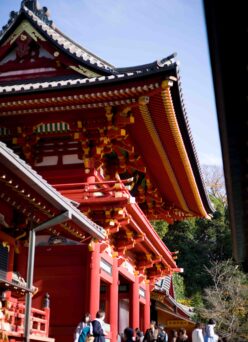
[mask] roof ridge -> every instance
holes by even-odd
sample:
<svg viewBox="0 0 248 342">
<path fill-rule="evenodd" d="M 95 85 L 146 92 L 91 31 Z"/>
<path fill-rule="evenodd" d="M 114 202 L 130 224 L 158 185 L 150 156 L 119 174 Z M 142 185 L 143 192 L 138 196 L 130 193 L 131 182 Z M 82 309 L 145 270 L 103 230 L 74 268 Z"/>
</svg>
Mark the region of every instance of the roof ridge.
<svg viewBox="0 0 248 342">
<path fill-rule="evenodd" d="M 74 78 L 72 79 L 68 78 L 64 80 L 60 79 L 61 80 L 43 80 L 39 82 L 31 81 L 26 83 L 8 84 L 0 84 L 0 95 L 9 93 L 14 92 L 22 92 L 39 90 L 54 89 L 59 86 L 61 89 L 65 87 L 73 87 L 73 86 L 77 87 L 82 85 L 99 84 L 111 81 L 126 80 L 132 79 L 134 77 L 141 77 L 147 75 L 155 74 L 161 71 L 165 71 L 170 69 L 175 64 L 167 66 L 168 65 L 152 70 L 139 70 L 131 72 L 125 72 L 102 76 L 98 76 L 89 78 Z"/>
<path fill-rule="evenodd" d="M 138 71 L 142 72 L 144 71 L 155 70 L 172 65 L 173 64 L 177 64 L 177 61 L 175 60 L 177 55 L 177 53 L 174 53 L 166 57 L 164 57 L 153 62 L 140 65 L 133 66 L 129 67 L 120 67 L 116 68 L 117 71 L 122 73 L 127 72 L 131 72 Z"/>
<path fill-rule="evenodd" d="M 54 23 L 49 20 L 49 22 L 44 21 L 39 12 L 34 12 L 29 8 L 24 5 L 22 9 L 27 16 L 37 25 L 51 38 L 64 49 L 76 57 L 76 58 L 83 59 L 83 61 L 95 65 L 100 68 L 109 71 L 114 71 L 113 66 L 103 60 L 99 57 L 90 52 L 72 40 L 55 27 Z M 65 45 L 69 42 L 69 46 Z"/>
<path fill-rule="evenodd" d="M 116 73 L 115 67 L 106 61 L 83 47 L 79 44 L 75 42 L 58 29 L 50 18 L 50 14 L 47 7 L 40 7 L 38 0 L 22 0 L 20 10 L 18 11 L 10 11 L 10 17 L 6 25 L 4 25 L 0 31 L 0 41 L 7 32 L 13 25 L 22 13 L 27 16 L 29 20 L 31 20 L 32 24 L 36 26 L 43 31 L 44 34 L 54 41 L 54 43 L 78 60 L 81 62 L 89 64 L 89 67 L 94 67 L 98 68 L 102 71 L 110 73 Z"/>
<path fill-rule="evenodd" d="M 19 10 L 19 12 L 13 11 L 11 11 L 9 15 L 9 19 L 7 23 L 4 25 L 3 25 L 1 30 L 0 31 L 0 41 L 4 35 L 7 31 L 12 25 L 14 23 L 20 12 Z"/>
<path fill-rule="evenodd" d="M 49 19 L 50 15 L 50 13 L 47 7 L 46 6 L 42 7 L 40 6 L 38 1 L 36 0 L 23 0 L 21 6 L 21 7 L 25 9 L 25 7 L 27 8 L 46 24 L 56 31 L 56 32 L 87 53 L 100 60 L 104 63 L 108 65 L 112 68 L 114 68 L 114 66 L 109 63 L 98 56 L 89 51 L 66 35 L 56 27 L 53 21 Z"/>
<path fill-rule="evenodd" d="M 20 14 L 24 11 L 25 13 L 25 7 L 31 11 L 45 23 L 50 26 L 54 26 L 53 21 L 49 19 L 50 14 L 47 7 L 41 7 L 37 0 L 22 0 L 21 5 L 19 11 L 11 11 L 9 15 L 9 19 L 7 23 L 7 24 L 4 25 L 0 31 L 0 40 L 2 37 L 12 25 Z"/>
<path fill-rule="evenodd" d="M 48 8 L 44 6 L 45 7 L 41 7 L 38 1 L 39 0 L 23 0 L 21 4 L 21 9 L 27 8 L 31 11 L 45 23 L 49 26 L 53 27 L 52 26 L 54 25 L 52 20 L 49 19 L 50 15 Z"/>
<path fill-rule="evenodd" d="M 37 0 L 22 0 L 20 10 L 18 11 L 11 11 L 9 15 L 9 19 L 6 25 L 4 25 L 0 31 L 0 38 L 1 38 L 14 22 L 17 17 L 21 14 L 25 7 L 31 11 L 45 23 L 50 26 L 54 26 L 53 21 L 49 19 L 50 14 L 47 7 L 41 7 L 38 2 Z"/>
<path fill-rule="evenodd" d="M 111 68 L 115 69 L 115 67 L 111 64 L 105 60 L 93 53 L 78 43 L 76 42 L 61 31 L 56 27 L 53 29 L 59 34 L 76 46 L 84 51 L 88 54 L 89 54 L 95 58 L 99 60 L 103 63 L 107 65 Z"/>
</svg>

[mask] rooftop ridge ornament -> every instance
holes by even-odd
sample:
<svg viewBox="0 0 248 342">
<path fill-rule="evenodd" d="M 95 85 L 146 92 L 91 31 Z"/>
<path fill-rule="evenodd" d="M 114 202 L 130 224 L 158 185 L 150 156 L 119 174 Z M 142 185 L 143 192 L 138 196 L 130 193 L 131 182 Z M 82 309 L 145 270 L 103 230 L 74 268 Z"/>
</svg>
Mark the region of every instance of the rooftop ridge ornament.
<svg viewBox="0 0 248 342">
<path fill-rule="evenodd" d="M 40 9 L 40 5 L 39 7 L 38 2 L 37 0 L 23 0 L 21 4 L 21 8 L 23 8 L 25 6 L 29 9 L 34 12 L 36 10 Z"/>
<path fill-rule="evenodd" d="M 9 19 L 7 23 L 7 24 L 4 25 L 0 31 L 0 38 L 2 37 L 5 32 L 12 24 L 18 15 L 18 12 L 14 11 L 11 11 L 9 15 Z"/>
<path fill-rule="evenodd" d="M 177 53 L 174 53 L 169 56 L 165 58 L 163 58 L 159 60 L 157 60 L 157 64 L 159 67 L 163 67 L 168 66 L 175 62 L 175 59 L 177 55 Z"/>
<path fill-rule="evenodd" d="M 54 25 L 53 24 L 53 21 L 49 19 L 50 14 L 47 7 L 41 7 L 38 1 L 36 0 L 23 0 L 21 4 L 21 8 L 23 8 L 25 7 L 31 11 L 40 19 L 46 24 L 50 26 Z"/>
<path fill-rule="evenodd" d="M 51 27 L 53 27 L 53 21 L 49 19 L 50 14 L 47 7 L 42 7 L 40 6 L 38 1 L 36 0 L 22 0 L 21 4 L 21 8 L 19 12 L 13 11 L 11 11 L 9 15 L 9 19 L 6 25 L 4 25 L 0 31 L 0 40 L 4 34 L 9 28 L 13 23 L 19 14 L 27 9 L 31 11 L 32 12 L 47 25 Z"/>
</svg>

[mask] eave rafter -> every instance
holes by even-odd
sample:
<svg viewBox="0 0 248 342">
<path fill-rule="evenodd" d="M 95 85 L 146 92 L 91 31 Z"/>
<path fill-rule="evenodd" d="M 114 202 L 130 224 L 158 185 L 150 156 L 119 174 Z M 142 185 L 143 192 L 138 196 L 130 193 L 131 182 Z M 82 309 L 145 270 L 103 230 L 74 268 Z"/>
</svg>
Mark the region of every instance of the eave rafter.
<svg viewBox="0 0 248 342">
<path fill-rule="evenodd" d="M 174 172 L 167 155 L 166 154 L 161 141 L 154 125 L 148 108 L 149 98 L 145 97 L 141 97 L 139 100 L 139 105 L 141 114 L 147 129 L 160 156 L 166 173 L 167 173 L 171 183 L 180 202 L 181 207 L 184 211 L 188 212 L 190 211 L 185 200 L 177 180 Z"/>
<path fill-rule="evenodd" d="M 46 94 L 41 94 L 38 96 L 32 95 L 32 99 L 26 97 L 26 99 L 21 98 L 18 100 L 12 100 L 10 99 L 1 101 L 0 106 L 0 115 L 7 115 L 2 113 L 9 113 L 8 115 L 27 114 L 32 108 L 33 112 L 44 110 L 45 112 L 60 107 L 70 111 L 70 108 L 80 109 L 106 107 L 110 106 L 131 104 L 136 102 L 135 98 L 143 94 L 151 95 L 155 91 L 159 91 L 159 83 L 151 83 L 150 85 L 127 87 L 123 89 L 107 90 L 103 91 L 99 90 L 88 93 L 80 92 L 76 89 L 77 94 L 68 95 L 60 96 L 53 96 Z M 33 87 L 39 89 L 43 87 L 38 84 L 34 84 Z M 22 85 L 17 87 L 21 90 L 24 90 L 26 86 Z M 52 82 L 51 84 L 51 89 L 52 91 Z M 89 79 L 90 84 L 91 79 Z"/>
<path fill-rule="evenodd" d="M 208 215 L 204 208 L 194 176 L 192 168 L 188 157 L 180 131 L 176 117 L 172 98 L 170 88 L 174 84 L 167 80 L 162 83 L 162 90 L 161 94 L 165 110 L 168 117 L 168 122 L 171 128 L 172 133 L 181 159 L 184 165 L 184 169 L 186 173 L 193 192 L 194 197 L 196 200 L 198 205 L 198 209 L 202 216 L 203 217 L 208 217 Z"/>
<path fill-rule="evenodd" d="M 32 219 L 33 224 L 38 224 L 57 215 L 59 213 L 55 209 L 51 209 L 51 206 L 32 189 L 5 170 L 1 168 L 0 173 L 0 184 L 2 184 L 0 198 L 12 207 L 16 209 L 22 213 L 28 220 Z M 81 242 L 85 237 L 85 233 L 78 229 L 73 222 L 69 222 L 52 228 L 48 228 L 51 234 L 59 236 L 61 233 L 61 229 L 71 238 Z M 28 234 L 26 234 L 21 237 L 24 237 Z"/>
<path fill-rule="evenodd" d="M 24 100 L 17 100 L 14 104 L 17 108 L 24 107 L 17 113 L 22 114 L 23 110 L 35 114 L 35 110 L 44 111 L 47 101 L 54 105 L 47 109 L 47 113 L 60 112 L 64 102 L 75 103 L 63 109 L 72 111 L 83 106 L 90 108 L 98 108 L 103 105 L 105 114 L 99 111 L 97 115 L 102 118 L 101 129 L 96 130 L 94 126 L 86 128 L 86 123 L 82 121 L 70 122 L 70 130 L 66 133 L 72 140 L 81 143 L 78 153 L 78 158 L 83 159 L 85 170 L 89 172 L 95 168 L 101 168 L 106 179 L 112 179 L 117 175 L 128 174 L 137 177 L 134 183 L 129 185 L 131 190 L 144 211 L 150 219 L 164 219 L 171 223 L 175 220 L 179 220 L 196 215 L 191 209 L 182 190 L 175 172 L 161 141 L 150 111 L 150 103 L 155 95 L 163 97 L 163 92 L 167 92 L 167 88 L 172 86 L 172 80 L 166 80 L 161 83 L 157 82 L 145 85 L 112 90 L 100 91 L 70 95 L 48 97 L 36 98 Z M 156 187 L 153 186 L 154 175 L 149 174 L 151 170 L 147 170 L 146 165 L 142 158 L 135 150 L 128 133 L 130 125 L 135 125 L 137 110 L 140 114 L 162 163 L 178 201 L 167 203 Z M 110 205 L 118 206 L 119 197 L 123 198 L 123 204 L 126 200 L 121 191 L 116 193 L 115 198 L 109 198 L 105 195 L 96 197 L 93 193 L 80 201 L 82 206 L 102 205 L 106 199 Z M 169 106 L 173 106 L 172 98 L 166 95 L 165 112 L 169 111 Z M 110 232 L 117 232 L 119 228 L 118 224 L 108 228 Z M 97 102 L 104 98 L 113 99 L 109 102 Z M 188 169 L 188 176 L 193 177 L 193 171 Z M 4 103 L 11 107 L 14 101 Z M 41 137 L 36 132 L 34 140 Z M 115 165 L 113 161 L 112 154 L 115 154 Z M 143 179 L 144 186 L 138 183 Z M 66 196 L 68 190 L 63 190 Z M 131 94 L 135 97 L 127 98 Z M 49 133 L 52 137 L 56 133 Z M 107 159 L 108 154 L 112 159 Z M 94 147 L 91 146 L 94 139 Z M 195 185 L 191 181 L 190 186 Z"/>
<path fill-rule="evenodd" d="M 146 253 L 143 257 L 139 258 L 137 262 L 136 263 L 136 269 L 140 271 L 145 272 L 148 268 L 152 268 L 155 264 L 163 262 L 162 261 L 162 256 L 160 255 L 156 256 L 149 253 Z M 145 259 L 144 257 L 145 255 Z"/>
<path fill-rule="evenodd" d="M 165 204 L 157 189 L 153 187 L 144 163 L 139 155 L 135 154 L 135 150 L 127 133 L 127 126 L 135 124 L 135 117 L 132 110 L 135 107 L 140 109 L 141 113 L 150 115 L 148 109 L 149 97 L 144 96 L 137 99 L 132 105 L 112 106 L 104 106 L 105 115 L 102 119 L 101 129 L 95 130 L 95 127 L 87 127 L 87 123 L 80 121 L 74 122 L 70 122 L 70 129 L 65 132 L 46 132 L 46 136 L 56 137 L 65 134 L 74 141 L 80 143 L 78 152 L 78 157 L 83 159 L 86 169 L 102 166 L 105 173 L 105 177 L 113 178 L 118 171 L 119 174 L 128 173 L 132 176 L 134 170 L 144 174 L 146 182 L 145 190 L 140 184 L 136 190 L 135 196 L 139 204 L 146 203 L 147 209 L 143 208 L 150 219 L 164 219 L 171 223 L 176 219 L 183 219 L 188 215 L 189 209 L 180 210 L 173 206 Z M 17 127 L 18 132 L 12 143 L 23 146 L 25 156 L 28 160 L 32 160 L 28 157 L 33 149 L 37 149 L 39 139 L 44 137 L 44 133 L 35 132 L 35 126 L 28 132 L 21 127 Z M 80 201 L 82 206 L 89 204 L 90 205 L 96 204 L 101 205 L 105 199 L 109 200 L 105 197 L 95 199 L 93 195 L 89 200 L 88 195 L 85 200 Z M 109 165 L 105 155 L 114 152 L 117 158 L 117 164 L 113 168 L 113 164 Z M 152 131 L 155 142 L 158 140 L 156 131 Z M 92 143 L 93 138 L 95 141 L 95 148 L 89 147 Z M 165 153 L 160 143 L 159 145 L 160 153 Z M 59 111 L 60 107 L 55 107 L 55 111 Z M 118 199 L 113 200 L 117 206 Z M 174 173 L 171 171 L 171 176 L 175 178 Z M 162 90 L 156 87 L 156 95 L 158 90 Z M 115 226 L 112 230 L 119 230 Z M 26 143 L 26 137 L 30 140 Z M 63 195 L 67 195 L 66 189 Z M 132 190 L 134 184 L 130 186 Z M 175 187 L 176 182 L 172 183 Z M 9 128 L 5 127 L 5 130 Z"/>
<path fill-rule="evenodd" d="M 123 261 L 131 252 L 133 260 L 137 260 L 136 269 L 140 274 L 146 274 L 149 268 L 156 267 L 156 264 L 161 264 L 160 270 L 168 269 L 168 264 L 162 257 L 154 246 L 134 220 L 125 207 L 117 207 L 103 210 L 101 209 L 88 210 L 85 214 L 96 221 L 99 224 L 105 228 L 112 248 L 117 254 L 119 258 L 123 258 Z M 103 245 L 102 250 L 106 249 Z M 121 186 L 117 186 L 118 189 Z"/>
<path fill-rule="evenodd" d="M 47 107 L 28 109 L 19 110 L 1 111 L 0 109 L 0 116 L 4 117 L 8 116 L 19 115 L 30 115 L 46 113 L 56 113 L 82 110 L 87 109 L 106 108 L 104 107 L 114 106 L 131 105 L 136 103 L 136 100 L 133 98 L 128 98 L 130 99 L 108 101 L 89 104 L 75 105 L 76 104 L 58 106 L 52 107 Z"/>
</svg>

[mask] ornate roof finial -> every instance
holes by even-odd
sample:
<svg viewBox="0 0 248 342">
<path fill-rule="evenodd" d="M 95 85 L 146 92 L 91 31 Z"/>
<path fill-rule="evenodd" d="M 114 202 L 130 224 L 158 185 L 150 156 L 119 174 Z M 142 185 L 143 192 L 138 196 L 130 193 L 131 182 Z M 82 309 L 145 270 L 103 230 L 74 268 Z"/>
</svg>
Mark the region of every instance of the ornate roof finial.
<svg viewBox="0 0 248 342">
<path fill-rule="evenodd" d="M 27 9 L 33 13 L 47 25 L 54 28 L 53 21 L 49 19 L 50 14 L 47 7 L 41 7 L 39 4 L 38 0 L 22 0 L 21 5 L 21 9 L 19 12 L 11 11 L 10 13 L 10 17 L 6 25 L 4 25 L 0 31 L 0 40 L 2 37 L 9 28 L 13 23 L 18 16 L 22 11 L 27 11 Z"/>
<path fill-rule="evenodd" d="M 32 11 L 35 12 L 35 10 L 38 10 L 38 1 L 36 0 L 23 0 L 21 4 L 21 7 L 25 6 Z"/>
<path fill-rule="evenodd" d="M 0 38 L 2 38 L 2 36 L 4 33 L 11 25 L 14 21 L 18 15 L 18 12 L 12 11 L 11 11 L 9 15 L 9 19 L 6 25 L 4 25 L 0 31 Z"/>
<path fill-rule="evenodd" d="M 38 1 L 39 0 L 22 0 L 21 7 L 21 8 L 25 7 L 29 9 L 31 11 L 38 17 L 46 24 L 50 26 L 54 25 L 53 24 L 53 21 L 49 19 L 49 17 L 50 15 L 47 7 L 41 7 Z"/>
</svg>

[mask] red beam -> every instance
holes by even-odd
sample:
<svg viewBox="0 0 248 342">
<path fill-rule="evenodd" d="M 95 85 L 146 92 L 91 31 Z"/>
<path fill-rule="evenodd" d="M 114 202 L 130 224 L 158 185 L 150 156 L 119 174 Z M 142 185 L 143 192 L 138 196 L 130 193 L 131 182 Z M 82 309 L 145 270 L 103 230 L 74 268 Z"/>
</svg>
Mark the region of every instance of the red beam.
<svg viewBox="0 0 248 342">
<path fill-rule="evenodd" d="M 158 235 L 155 231 L 146 217 L 137 204 L 129 204 L 127 207 L 129 213 L 135 218 L 136 218 L 137 225 L 142 226 L 143 230 L 143 233 L 145 233 L 151 244 L 153 248 L 157 251 L 156 255 L 162 255 L 165 261 L 169 264 L 171 268 L 177 268 L 177 266 L 175 262 L 172 257 L 171 253 L 159 237 Z"/>
<path fill-rule="evenodd" d="M 62 187 L 78 188 L 79 187 L 93 185 L 106 185 L 121 184 L 119 185 L 131 183 L 133 180 L 131 177 L 130 179 L 122 180 L 123 181 L 113 180 L 107 181 L 105 180 L 96 182 L 88 183 L 90 182 L 75 183 L 57 184 L 53 184 L 53 186 L 57 188 Z"/>
</svg>

